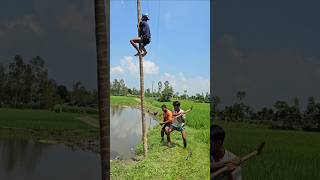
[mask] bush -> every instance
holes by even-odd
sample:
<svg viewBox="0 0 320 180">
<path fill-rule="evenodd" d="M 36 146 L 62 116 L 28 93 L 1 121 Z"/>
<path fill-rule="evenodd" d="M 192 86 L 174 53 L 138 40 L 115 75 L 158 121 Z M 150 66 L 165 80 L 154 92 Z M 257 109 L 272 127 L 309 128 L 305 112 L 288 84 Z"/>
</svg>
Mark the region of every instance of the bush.
<svg viewBox="0 0 320 180">
<path fill-rule="evenodd" d="M 72 106 L 64 104 L 63 105 L 57 104 L 55 106 L 54 104 L 53 111 L 54 111 L 58 113 L 60 112 L 64 112 L 79 113 L 98 114 L 96 113 L 98 113 L 98 109 L 93 107 L 86 107 Z"/>
<path fill-rule="evenodd" d="M 298 129 L 293 126 L 289 124 L 282 121 L 273 121 L 270 127 L 269 125 L 270 130 L 271 129 L 275 129 L 288 130 L 296 130 Z"/>
</svg>

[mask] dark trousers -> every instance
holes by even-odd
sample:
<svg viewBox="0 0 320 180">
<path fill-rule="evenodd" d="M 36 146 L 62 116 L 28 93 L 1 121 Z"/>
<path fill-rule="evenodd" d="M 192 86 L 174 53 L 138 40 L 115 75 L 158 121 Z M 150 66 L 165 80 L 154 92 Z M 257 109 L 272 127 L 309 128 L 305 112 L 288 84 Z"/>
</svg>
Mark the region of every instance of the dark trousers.
<svg viewBox="0 0 320 180">
<path fill-rule="evenodd" d="M 161 137 L 163 138 L 165 133 L 165 129 L 168 125 L 169 127 L 169 124 L 166 124 L 162 127 L 161 132 Z"/>
</svg>

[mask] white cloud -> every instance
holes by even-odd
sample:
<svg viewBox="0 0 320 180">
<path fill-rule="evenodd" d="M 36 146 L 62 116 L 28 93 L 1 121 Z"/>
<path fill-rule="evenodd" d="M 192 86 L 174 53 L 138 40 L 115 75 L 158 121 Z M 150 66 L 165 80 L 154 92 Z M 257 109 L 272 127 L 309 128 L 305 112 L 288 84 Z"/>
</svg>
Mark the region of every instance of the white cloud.
<svg viewBox="0 0 320 180">
<path fill-rule="evenodd" d="M 124 56 L 120 61 L 122 67 L 123 67 L 128 70 L 131 74 L 135 74 L 137 73 L 139 69 L 138 69 L 139 67 L 137 63 L 133 63 L 133 57 L 131 56 Z"/>
<path fill-rule="evenodd" d="M 185 73 L 180 72 L 177 74 L 172 74 L 165 72 L 161 78 L 161 81 L 169 81 L 169 82 L 172 86 L 174 90 L 175 91 L 180 93 L 181 95 L 186 89 L 188 94 L 193 95 L 197 93 L 202 93 L 209 92 L 210 90 L 210 80 L 199 76 L 197 77 L 187 77 L 183 74 Z"/>
<path fill-rule="evenodd" d="M 173 88 L 175 92 L 179 92 L 182 95 L 186 89 L 189 95 L 194 95 L 197 93 L 202 93 L 210 92 L 210 80 L 200 76 L 189 76 L 181 72 L 177 72 L 173 74 L 168 72 L 166 72 L 159 74 L 159 66 L 152 61 L 144 60 L 144 71 L 145 75 L 157 75 L 148 78 L 151 83 L 151 80 L 155 82 L 162 81 L 168 81 Z M 139 87 L 139 82 L 136 77 L 139 77 L 139 59 L 132 56 L 125 56 L 120 59 L 120 65 L 112 67 L 111 70 L 112 75 L 121 74 L 125 77 L 129 74 L 129 77 L 125 79 L 126 84 L 130 84 L 129 86 L 135 87 Z"/>
<path fill-rule="evenodd" d="M 111 70 L 111 74 L 122 74 L 124 71 L 122 67 L 120 66 L 115 66 L 117 67 L 112 67 Z"/>
<path fill-rule="evenodd" d="M 19 31 L 26 32 L 40 33 L 44 30 L 41 27 L 39 22 L 36 16 L 27 14 L 25 15 L 16 17 L 16 18 L 10 21 L 5 22 L 1 27 L 0 25 L 0 30 L 2 33 L 11 32 L 15 32 Z"/>
<path fill-rule="evenodd" d="M 154 62 L 150 61 L 144 61 L 144 72 L 147 74 L 151 74 L 149 75 L 153 74 L 157 74 L 159 72 L 159 68 Z"/>
<path fill-rule="evenodd" d="M 120 61 L 121 65 L 124 69 L 128 70 L 129 73 L 133 75 L 138 75 L 139 71 L 139 64 L 138 60 L 134 60 L 132 56 L 124 56 Z M 154 62 L 146 60 L 144 60 L 144 73 L 150 75 L 157 74 L 159 72 L 159 68 Z"/>
<path fill-rule="evenodd" d="M 58 22 L 60 26 L 59 26 L 62 30 L 70 32 L 77 32 L 85 34 L 87 34 L 91 33 L 93 22 L 90 18 L 90 12 L 86 11 L 85 11 L 78 6 L 80 5 L 73 4 L 69 4 L 71 5 L 66 5 L 66 7 L 62 10 L 62 14 L 60 14 L 61 18 L 62 19 Z M 86 9 L 90 9 L 91 8 L 90 6 Z"/>
</svg>

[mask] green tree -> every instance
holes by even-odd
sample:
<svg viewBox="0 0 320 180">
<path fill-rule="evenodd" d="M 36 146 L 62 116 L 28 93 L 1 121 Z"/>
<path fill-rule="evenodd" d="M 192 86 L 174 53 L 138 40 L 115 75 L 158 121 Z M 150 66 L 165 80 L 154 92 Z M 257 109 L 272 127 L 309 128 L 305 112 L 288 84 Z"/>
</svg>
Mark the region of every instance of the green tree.
<svg viewBox="0 0 320 180">
<path fill-rule="evenodd" d="M 287 129 L 293 129 L 294 121 L 295 120 L 291 119 L 292 111 L 292 107 L 291 107 L 286 103 L 288 102 L 282 101 L 277 101 L 274 105 L 274 106 L 276 109 L 275 120 L 277 121 L 281 121 L 282 123 L 282 128 Z"/>
<path fill-rule="evenodd" d="M 57 84 L 54 80 L 51 79 L 47 81 L 46 80 L 45 85 L 43 91 L 43 93 L 41 97 L 41 107 L 44 107 L 45 109 L 49 109 L 53 108 L 54 105 L 58 103 L 59 98 L 57 94 L 57 89 L 58 85 Z"/>
<path fill-rule="evenodd" d="M 147 97 L 151 97 L 152 95 L 150 88 L 147 88 L 145 91 L 145 96 Z"/>
<path fill-rule="evenodd" d="M 172 97 L 173 97 L 173 92 L 174 94 L 172 86 L 171 87 L 169 81 L 165 81 L 164 86 L 165 84 L 165 86 L 162 92 L 161 93 L 161 98 L 160 96 L 159 101 L 164 102 L 169 102 Z"/>
<path fill-rule="evenodd" d="M 244 98 L 246 96 L 246 92 L 244 91 L 238 91 L 236 95 L 236 96 L 239 100 L 242 104 L 243 97 Z"/>
<path fill-rule="evenodd" d="M 132 94 L 135 95 L 139 95 L 140 93 L 140 91 L 135 88 L 132 89 Z"/>
<path fill-rule="evenodd" d="M 205 102 L 208 103 L 210 103 L 211 102 L 210 95 L 207 91 L 205 97 Z"/>
<path fill-rule="evenodd" d="M 73 105 L 82 106 L 88 106 L 93 100 L 93 96 L 92 96 L 90 91 L 87 91 L 85 87 L 80 83 L 82 82 L 77 82 L 73 85 L 72 98 L 72 103 Z"/>
<path fill-rule="evenodd" d="M 59 85 L 57 88 L 57 94 L 62 101 L 62 103 L 64 103 L 68 102 L 70 97 L 69 97 L 70 95 L 68 91 L 66 86 L 62 85 Z"/>
<path fill-rule="evenodd" d="M 6 94 L 5 96 L 6 88 L 6 70 L 4 65 L 0 64 L 0 107 L 2 107 L 6 102 Z"/>
<path fill-rule="evenodd" d="M 160 80 L 158 83 L 158 92 L 160 96 L 161 94 L 162 86 L 162 82 Z"/>
<path fill-rule="evenodd" d="M 293 100 L 293 106 L 291 108 L 291 112 L 290 117 L 292 120 L 294 124 L 301 126 L 303 122 L 302 121 L 302 116 L 300 110 L 299 99 L 296 97 L 294 97 Z"/>
<path fill-rule="evenodd" d="M 127 88 L 123 79 L 121 79 L 119 83 L 120 89 L 120 95 L 122 96 L 126 96 L 128 92 L 128 88 Z"/>
<path fill-rule="evenodd" d="M 303 125 L 302 125 L 304 129 L 310 129 L 314 127 L 314 124 L 317 122 L 315 121 L 317 114 L 317 108 L 315 98 L 311 96 L 311 97 L 308 98 L 308 103 L 306 109 L 303 114 Z"/>
<path fill-rule="evenodd" d="M 23 87 L 24 91 L 23 98 L 23 103 L 25 104 L 29 104 L 29 107 L 33 108 L 32 107 L 32 96 L 33 90 L 34 76 L 32 70 L 32 66 L 30 64 L 26 64 L 23 76 Z"/>
<path fill-rule="evenodd" d="M 32 88 L 30 96 L 32 103 L 38 104 L 39 109 L 40 108 L 41 102 L 41 97 L 44 92 L 45 87 L 48 80 L 48 70 L 46 66 L 45 65 L 45 61 L 39 56 L 37 56 L 30 60 L 33 78 Z"/>
<path fill-rule="evenodd" d="M 24 73 L 26 65 L 23 60 L 21 56 L 15 56 L 13 62 L 9 64 L 8 82 L 9 88 L 8 94 L 10 98 L 10 99 L 12 99 L 13 106 L 16 108 L 17 108 L 18 103 L 20 106 L 23 100 L 23 96 L 24 90 L 23 86 L 24 82 L 23 83 L 24 77 Z"/>
</svg>

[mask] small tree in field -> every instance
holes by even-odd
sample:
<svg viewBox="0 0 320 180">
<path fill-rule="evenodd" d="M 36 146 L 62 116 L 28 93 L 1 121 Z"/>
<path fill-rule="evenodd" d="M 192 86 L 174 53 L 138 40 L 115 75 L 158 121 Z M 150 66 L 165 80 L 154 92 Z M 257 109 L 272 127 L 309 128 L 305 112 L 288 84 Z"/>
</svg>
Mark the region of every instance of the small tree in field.
<svg viewBox="0 0 320 180">
<path fill-rule="evenodd" d="M 160 102 L 169 102 L 172 97 L 174 92 L 173 91 L 172 85 L 171 87 L 168 81 L 165 81 L 164 85 L 166 86 L 164 88 L 159 99 Z"/>
</svg>

